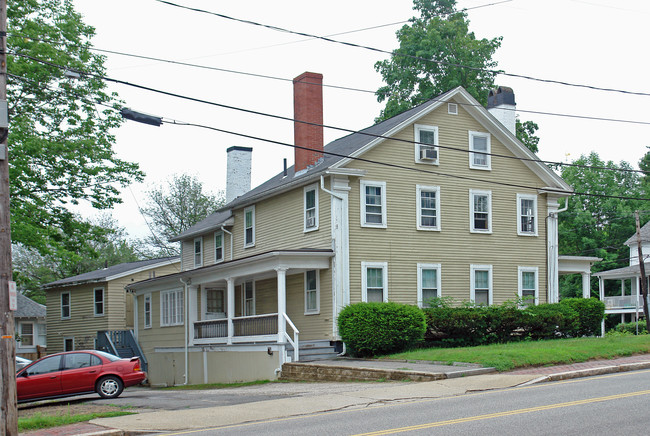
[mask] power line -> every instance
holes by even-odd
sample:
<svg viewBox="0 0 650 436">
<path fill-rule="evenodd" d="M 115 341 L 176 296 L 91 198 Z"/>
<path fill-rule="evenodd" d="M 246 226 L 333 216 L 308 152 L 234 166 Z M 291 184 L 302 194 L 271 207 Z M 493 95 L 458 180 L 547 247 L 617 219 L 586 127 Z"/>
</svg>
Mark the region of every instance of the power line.
<svg viewBox="0 0 650 436">
<path fill-rule="evenodd" d="M 549 83 L 573 87 L 584 88 L 594 90 L 627 94 L 631 95 L 650 96 L 650 93 L 623 90 L 619 89 L 599 87 L 591 85 L 580 84 L 549 79 L 543 79 L 526 75 L 510 73 L 500 70 L 492 70 L 469 66 L 450 62 L 424 58 L 406 54 L 393 52 L 359 44 L 337 40 L 324 36 L 320 36 L 279 27 L 248 20 L 233 17 L 226 15 L 197 8 L 181 5 L 165 0 L 154 0 L 167 5 L 200 13 L 216 16 L 224 19 L 265 28 L 279 32 L 288 33 L 321 40 L 328 42 L 356 48 L 359 48 L 392 56 L 399 56 L 406 57 L 420 61 L 437 63 L 443 65 L 461 68 L 488 73 L 492 74 L 518 78 L 545 83 Z"/>
<path fill-rule="evenodd" d="M 412 144 L 416 142 L 403 139 L 389 137 L 377 134 L 334 126 L 297 120 L 293 118 L 233 106 L 188 96 L 158 89 L 121 80 L 86 72 L 75 70 L 78 73 L 111 82 L 182 99 L 195 102 L 271 118 L 311 125 L 341 131 L 350 134 L 359 134 L 380 139 L 387 139 Z M 480 154 L 501 158 L 514 160 L 534 162 L 541 164 L 582 168 L 633 173 L 639 173 L 646 174 L 641 170 L 620 168 L 598 167 L 579 164 L 550 161 L 544 161 L 537 158 L 526 158 L 514 156 L 504 155 L 488 152 L 481 152 Z M 12 53 L 13 55 L 23 57 L 61 69 L 68 70 L 66 67 L 59 65 L 27 55 L 18 53 Z M 436 147 L 464 153 L 476 153 L 475 151 L 437 144 Z M 446 100 L 433 98 L 432 101 L 448 102 Z M 469 105 L 480 107 L 480 105 Z"/>
</svg>

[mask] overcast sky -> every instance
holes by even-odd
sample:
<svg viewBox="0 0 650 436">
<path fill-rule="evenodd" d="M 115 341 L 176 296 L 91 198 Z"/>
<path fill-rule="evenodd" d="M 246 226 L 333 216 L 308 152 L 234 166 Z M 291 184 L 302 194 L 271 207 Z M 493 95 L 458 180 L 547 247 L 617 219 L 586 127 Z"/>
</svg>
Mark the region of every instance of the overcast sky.
<svg viewBox="0 0 650 436">
<path fill-rule="evenodd" d="M 374 91 L 383 84 L 373 65 L 387 56 L 380 53 L 306 38 L 174 7 L 152 0 L 73 0 L 86 23 L 96 27 L 95 48 L 193 63 L 217 68 L 289 79 L 283 81 L 107 54 L 107 76 L 140 85 L 223 104 L 291 118 L 293 114 L 291 79 L 308 70 L 324 74 L 324 84 Z M 500 0 L 458 0 L 458 8 L 468 8 L 470 28 L 478 38 L 504 37 L 495 57 L 499 68 L 511 74 L 650 94 L 647 23 L 650 16 L 650 2 L 638 0 L 514 0 L 496 5 Z M 282 170 L 283 157 L 293 164 L 293 148 L 192 127 L 168 125 L 157 127 L 127 121 L 116 133 L 116 151 L 121 158 L 139 163 L 147 180 L 123 191 L 124 203 L 112 212 L 133 238 L 147 235 L 147 227 L 136 206 L 145 204 L 145 191 L 166 181 L 173 174 L 187 173 L 198 176 L 210 192 L 225 189 L 226 148 L 236 145 L 253 147 L 253 187 Z M 225 1 L 173 0 L 177 3 L 234 17 L 316 35 L 329 35 L 382 26 L 377 28 L 338 35 L 332 38 L 389 51 L 397 47 L 395 32 L 402 24 L 385 25 L 408 20 L 414 13 L 411 0 L 309 1 L 265 0 Z M 594 150 L 605 160 L 627 161 L 636 166 L 649 144 L 650 125 L 595 120 L 522 112 L 519 119 L 535 121 L 539 125 L 540 159 L 568 162 Z M 650 97 L 566 86 L 499 75 L 497 83 L 514 89 L 518 110 L 647 122 Z M 290 122 L 178 99 L 122 85 L 110 85 L 130 108 L 170 119 L 201 124 L 286 143 L 293 143 L 293 126 Z M 357 130 L 370 126 L 382 107 L 372 93 L 325 87 L 324 92 L 324 124 Z M 325 143 L 345 134 L 325 129 Z"/>
</svg>

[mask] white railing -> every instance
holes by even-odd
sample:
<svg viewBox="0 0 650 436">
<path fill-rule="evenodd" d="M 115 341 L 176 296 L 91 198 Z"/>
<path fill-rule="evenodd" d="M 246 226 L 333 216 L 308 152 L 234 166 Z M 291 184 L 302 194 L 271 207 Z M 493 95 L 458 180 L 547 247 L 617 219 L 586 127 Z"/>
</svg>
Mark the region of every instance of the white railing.
<svg viewBox="0 0 650 436">
<path fill-rule="evenodd" d="M 286 313 L 283 313 L 283 316 L 287 323 L 287 325 L 291 327 L 294 333 L 293 336 L 293 341 L 286 330 L 285 332 L 285 336 L 289 343 L 293 346 L 294 352 L 294 361 L 299 361 L 299 332 Z"/>
<path fill-rule="evenodd" d="M 641 295 L 637 296 L 634 295 L 630 296 L 624 296 L 604 297 L 603 301 L 607 309 L 633 309 L 637 307 L 642 308 L 643 306 L 643 299 Z"/>
</svg>

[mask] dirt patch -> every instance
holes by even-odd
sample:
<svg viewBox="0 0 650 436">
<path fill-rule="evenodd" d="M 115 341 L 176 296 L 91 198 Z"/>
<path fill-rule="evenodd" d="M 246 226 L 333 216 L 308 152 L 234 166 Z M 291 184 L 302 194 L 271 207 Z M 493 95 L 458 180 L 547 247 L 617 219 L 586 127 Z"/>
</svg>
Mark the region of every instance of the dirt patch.
<svg viewBox="0 0 650 436">
<path fill-rule="evenodd" d="M 39 414 L 43 416 L 72 415 L 120 411 L 131 412 L 137 412 L 136 408 L 115 405 L 101 402 L 85 401 L 62 401 L 18 404 L 18 418 L 24 418 Z"/>
</svg>

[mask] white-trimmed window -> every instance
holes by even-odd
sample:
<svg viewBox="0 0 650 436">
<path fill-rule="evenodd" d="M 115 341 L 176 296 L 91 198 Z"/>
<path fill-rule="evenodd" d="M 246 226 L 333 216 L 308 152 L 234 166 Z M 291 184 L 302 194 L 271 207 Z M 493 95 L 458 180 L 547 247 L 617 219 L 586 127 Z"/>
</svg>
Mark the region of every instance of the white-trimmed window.
<svg viewBox="0 0 650 436">
<path fill-rule="evenodd" d="M 70 319 L 71 317 L 71 296 L 70 292 L 64 292 L 62 293 L 61 294 L 61 319 Z"/>
<path fill-rule="evenodd" d="M 537 305 L 539 301 L 538 288 L 538 267 L 520 267 L 518 269 L 518 295 L 524 306 L 533 305 Z"/>
<path fill-rule="evenodd" d="M 361 180 L 360 185 L 361 197 L 360 201 L 361 219 L 361 226 L 366 227 L 387 228 L 386 209 L 386 182 L 367 181 Z"/>
<path fill-rule="evenodd" d="M 214 243 L 215 263 L 223 262 L 224 258 L 224 235 L 223 231 L 219 231 L 214 233 Z"/>
<path fill-rule="evenodd" d="M 255 287 L 253 281 L 246 281 L 242 286 L 242 306 L 244 309 L 243 316 L 251 316 L 255 315 Z"/>
<path fill-rule="evenodd" d="M 104 288 L 94 288 L 94 316 L 103 316 L 104 314 Z"/>
<path fill-rule="evenodd" d="M 517 194 L 517 211 L 518 223 L 517 227 L 518 235 L 529 236 L 537 236 L 537 196 L 529 194 Z"/>
<path fill-rule="evenodd" d="M 244 248 L 255 246 L 255 207 L 254 205 L 244 209 Z"/>
<path fill-rule="evenodd" d="M 388 302 L 388 289 L 387 285 L 388 281 L 388 267 L 386 262 L 362 262 L 362 302 Z"/>
<path fill-rule="evenodd" d="M 428 186 L 416 185 L 417 197 L 417 230 L 440 230 L 440 188 L 437 186 Z"/>
<path fill-rule="evenodd" d="M 434 298 L 441 298 L 441 264 L 417 264 L 417 279 L 418 283 L 417 294 L 418 307 L 430 307 L 430 301 Z"/>
<path fill-rule="evenodd" d="M 161 326 L 168 326 L 183 325 L 184 319 L 184 294 L 182 289 L 175 290 L 163 291 L 160 293 L 161 301 Z"/>
<path fill-rule="evenodd" d="M 201 267 L 203 264 L 203 237 L 199 237 L 194 239 L 194 267 Z"/>
<path fill-rule="evenodd" d="M 471 265 L 471 271 L 470 280 L 471 284 L 470 289 L 470 300 L 477 304 L 491 305 L 493 298 L 492 265 Z"/>
<path fill-rule="evenodd" d="M 311 185 L 304 188 L 304 232 L 318 230 L 319 224 L 318 197 L 318 185 Z"/>
<path fill-rule="evenodd" d="M 144 328 L 151 328 L 152 326 L 152 317 L 151 294 L 148 294 L 144 295 L 144 306 L 143 310 L 144 314 Z"/>
<path fill-rule="evenodd" d="M 305 289 L 305 314 L 318 314 L 320 309 L 319 300 L 319 270 L 309 270 L 304 273 Z"/>
<path fill-rule="evenodd" d="M 470 231 L 477 233 L 491 233 L 492 230 L 491 225 L 491 199 L 492 195 L 490 191 L 469 190 L 470 210 Z"/>
<path fill-rule="evenodd" d="M 448 103 L 448 114 L 455 115 L 459 114 L 458 113 L 458 104 L 456 103 L 450 103 L 452 102 Z"/>
<path fill-rule="evenodd" d="M 47 342 L 46 338 L 47 336 L 47 328 L 46 324 L 37 324 L 37 345 L 46 346 Z"/>
<path fill-rule="evenodd" d="M 491 161 L 490 157 L 491 149 L 491 143 L 490 134 L 488 133 L 469 131 L 469 148 L 471 152 L 469 158 L 469 165 L 471 169 L 491 170 Z"/>
<path fill-rule="evenodd" d="M 438 155 L 439 151 L 438 146 L 438 126 L 433 126 L 416 124 L 414 125 L 415 151 L 415 162 L 418 163 L 438 165 Z"/>
<path fill-rule="evenodd" d="M 222 316 L 226 314 L 225 303 L 225 291 L 221 289 L 206 288 L 206 312 L 212 316 Z"/>
<path fill-rule="evenodd" d="M 20 323 L 20 330 L 19 337 L 20 335 L 20 340 L 19 347 L 30 347 L 34 345 L 34 323 Z"/>
</svg>

